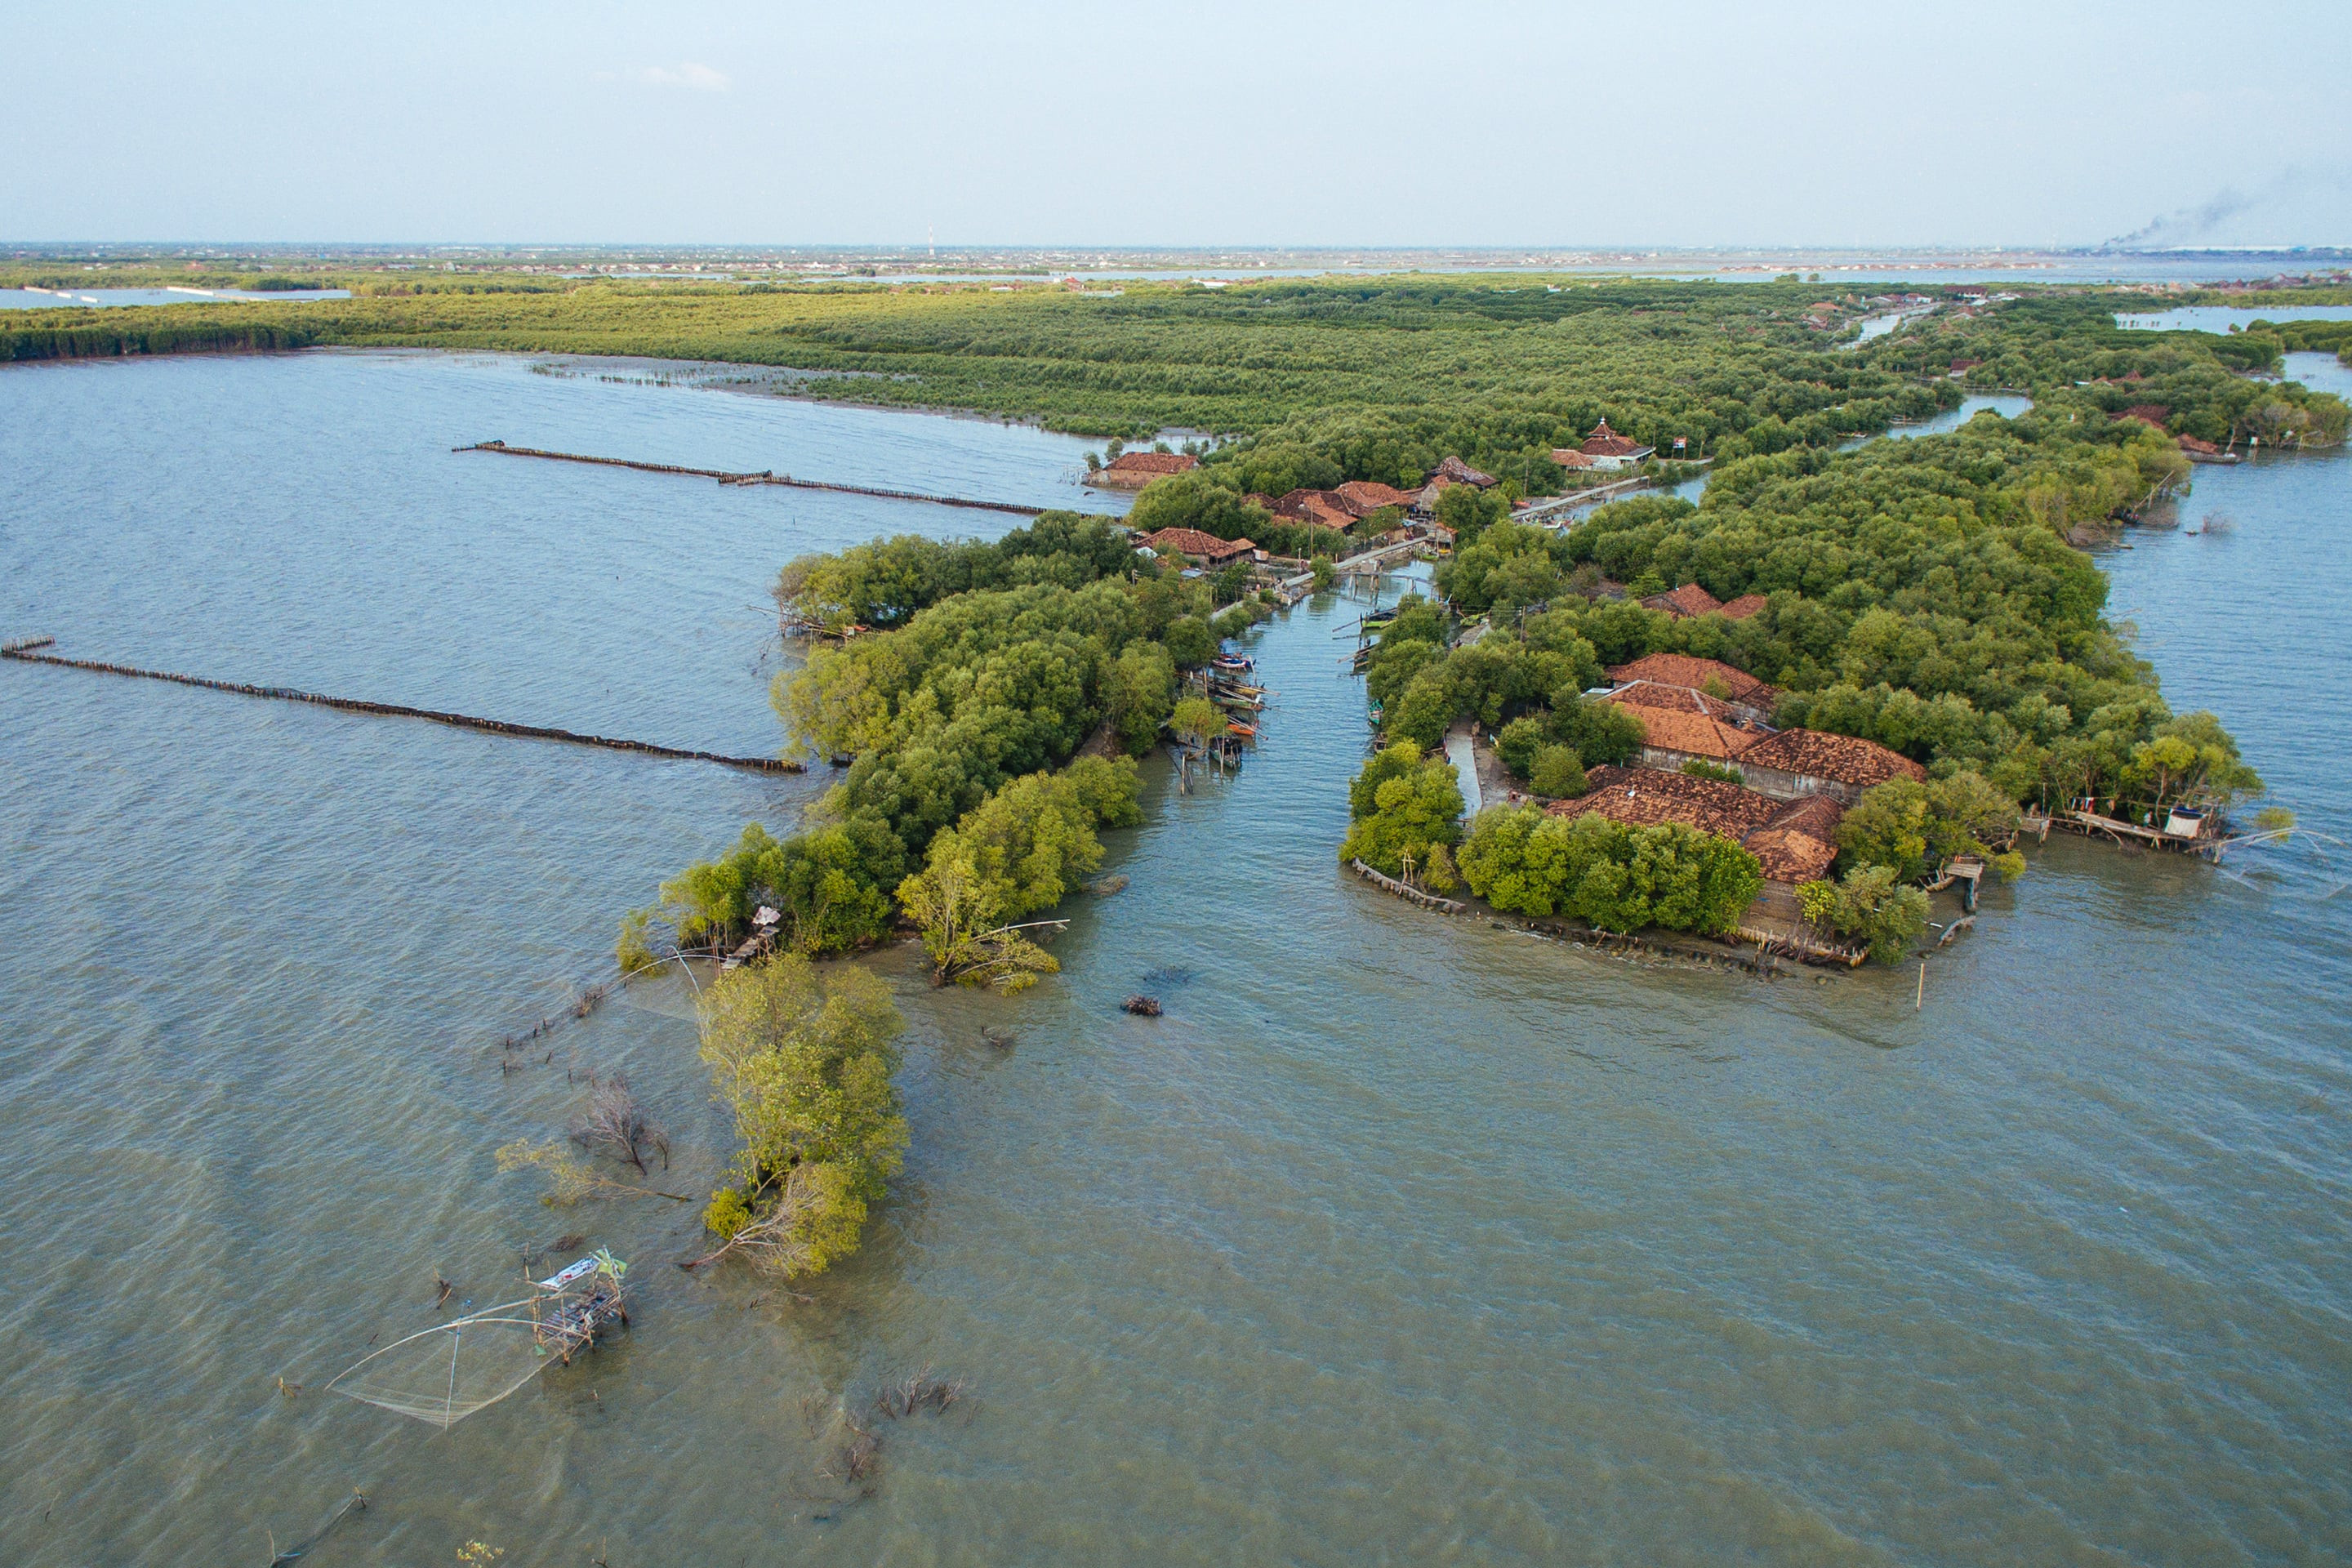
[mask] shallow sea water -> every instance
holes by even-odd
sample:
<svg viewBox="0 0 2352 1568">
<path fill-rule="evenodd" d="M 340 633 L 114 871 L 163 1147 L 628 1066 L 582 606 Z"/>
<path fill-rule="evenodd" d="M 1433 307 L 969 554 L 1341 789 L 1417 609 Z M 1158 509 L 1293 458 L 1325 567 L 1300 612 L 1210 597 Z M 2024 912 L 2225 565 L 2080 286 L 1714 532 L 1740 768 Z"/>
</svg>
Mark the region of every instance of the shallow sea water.
<svg viewBox="0 0 2352 1568">
<path fill-rule="evenodd" d="M 782 830 L 829 776 L 784 779 L 0 663 L 0 1134 L 4 1134 L 0 1558 L 37 1564 L 264 1561 L 362 1487 L 371 1499 L 306 1561 L 429 1564 L 479 1539 L 520 1563 L 2210 1563 L 2338 1560 L 2352 1551 L 2347 1023 L 2352 958 L 2344 851 L 2258 851 L 2215 869 L 2060 839 L 1917 984 L 1916 971 L 1778 982 L 1623 959 L 1414 910 L 1344 878 L 1332 858 L 1365 730 L 1340 632 L 1364 605 L 1330 595 L 1269 625 L 1254 649 L 1279 700 L 1248 766 L 1188 795 L 1147 763 L 1147 826 L 1113 836 L 1123 893 L 1073 901 L 1060 977 L 1015 1000 L 929 991 L 905 949 L 872 960 L 901 994 L 913 1153 L 865 1252 L 799 1301 L 741 1273 L 689 1278 L 693 1213 L 653 1199 L 550 1211 L 490 1158 L 500 1142 L 559 1133 L 588 1092 L 567 1073 L 624 1069 L 677 1137 L 669 1186 L 704 1191 L 727 1143 L 703 1085 L 683 983 L 653 983 L 545 1039 L 545 1064 L 504 1075 L 495 1043 L 603 971 L 616 915 L 752 817 Z M 543 376 L 489 356 L 312 354 L 0 370 L 0 635 L 55 634 L 67 653 L 740 752 L 777 742 L 762 685 L 780 658 L 763 588 L 783 558 L 886 531 L 995 529 L 988 515 L 449 453 L 478 438 L 1080 506 L 1077 441 L 988 424 Z M 2137 531 L 2104 563 L 2177 705 L 2211 704 L 2308 825 L 2344 819 L 2346 734 L 2336 608 L 2352 585 L 2352 459 L 2340 454 L 2199 473 L 2178 532 Z M 631 1258 L 635 1328 L 608 1349 L 443 1434 L 315 1391 L 368 1343 L 430 1322 L 436 1271 L 485 1304 L 567 1230 Z M 945 1415 L 887 1425 L 872 1496 L 834 1479 L 844 1412 L 923 1364 L 972 1386 Z M 1163 998 L 1158 1021 L 1117 1011 L 1137 989 Z"/>
</svg>

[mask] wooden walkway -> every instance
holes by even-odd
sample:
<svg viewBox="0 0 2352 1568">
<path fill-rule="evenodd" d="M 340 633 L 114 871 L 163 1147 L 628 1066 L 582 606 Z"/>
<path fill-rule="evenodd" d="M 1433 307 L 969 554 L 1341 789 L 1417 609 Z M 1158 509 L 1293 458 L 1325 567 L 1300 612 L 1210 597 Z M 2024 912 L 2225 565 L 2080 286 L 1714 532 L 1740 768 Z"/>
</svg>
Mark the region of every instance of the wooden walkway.
<svg viewBox="0 0 2352 1568">
<path fill-rule="evenodd" d="M 663 758 L 699 761 L 750 771 L 778 773 L 804 772 L 803 763 L 774 758 L 743 757 L 666 746 L 646 742 L 579 733 L 557 728 L 520 724 L 451 712 L 322 695 L 292 689 L 231 682 L 59 656 L 37 650 L 52 645 L 53 638 L 35 638 L 0 646 L 0 658 L 180 684 L 234 694 L 302 702 L 358 713 L 420 719 L 450 726 L 505 735 L 632 752 Z"/>
<path fill-rule="evenodd" d="M 1650 476 L 1635 475 L 1626 479 L 1565 493 L 1559 496 L 1543 499 L 1511 514 L 1509 521 L 1551 526 L 1554 520 L 1654 485 L 1654 481 Z M 1712 458 L 1696 460 L 1703 465 L 1712 463 Z"/>
<path fill-rule="evenodd" d="M 1381 573 L 1391 560 L 1409 558 L 1417 551 L 1427 548 L 1427 541 L 1411 540 L 1350 556 L 1335 563 L 1334 572 L 1340 575 Z"/>
<path fill-rule="evenodd" d="M 737 472 L 515 447 L 497 439 L 453 448 L 455 452 L 475 451 L 713 479 L 724 485 L 786 487 L 1035 517 L 1046 510 L 1074 510 L 907 491 L 898 489 L 802 479 L 768 471 Z M 1118 514 L 1087 512 L 1081 515 L 1114 518 Z"/>
<path fill-rule="evenodd" d="M 2052 814 L 2047 821 L 2059 828 L 2094 837 L 2105 836 L 2119 845 L 2134 841 L 2155 848 L 2201 854 L 2214 847 L 2215 837 L 2200 833 L 2197 837 L 2189 837 L 2083 810 L 2068 810 Z"/>
</svg>

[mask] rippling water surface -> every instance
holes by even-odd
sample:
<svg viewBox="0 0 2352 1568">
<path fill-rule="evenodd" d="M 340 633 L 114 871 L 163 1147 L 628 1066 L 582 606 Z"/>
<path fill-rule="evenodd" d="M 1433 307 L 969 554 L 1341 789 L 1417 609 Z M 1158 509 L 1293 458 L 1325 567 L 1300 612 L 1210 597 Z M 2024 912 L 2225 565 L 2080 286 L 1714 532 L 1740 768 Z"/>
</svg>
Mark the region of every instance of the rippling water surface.
<svg viewBox="0 0 2352 1568">
<path fill-rule="evenodd" d="M 2352 991 L 2346 851 L 2256 852 L 2215 869 L 2058 840 L 1918 985 L 1916 972 L 1761 984 L 1717 971 L 1642 964 L 1412 910 L 1339 876 L 1333 858 L 1364 727 L 1335 637 L 1362 605 L 1327 597 L 1269 626 L 1255 650 L 1280 699 L 1247 769 L 1187 796 L 1147 765 L 1148 826 L 1115 837 L 1124 893 L 1073 902 L 1062 976 L 1017 1000 L 930 993 L 904 950 L 874 961 L 902 995 L 914 1152 L 865 1253 L 800 1301 L 746 1276 L 685 1277 L 694 1216 L 657 1199 L 547 1211 L 491 1149 L 561 1131 L 587 1093 L 568 1073 L 625 1069 L 677 1135 L 670 1186 L 700 1191 L 725 1152 L 680 992 L 654 984 L 547 1038 L 545 1064 L 502 1075 L 494 1044 L 602 969 L 617 912 L 753 816 L 781 829 L 827 778 L 776 779 L 10 663 L 0 666 L 0 1133 L 4 1133 L 0 1556 L 26 1563 L 254 1562 L 310 1531 L 356 1485 L 372 1500 L 308 1561 L 442 1563 L 478 1539 L 521 1563 L 1019 1562 L 2208 1563 L 2334 1560 L 2352 1552 L 2347 997 Z M 513 359 L 312 354 L 0 371 L 0 634 L 55 633 L 64 652 L 733 751 L 775 744 L 762 685 L 779 656 L 762 590 L 783 558 L 889 530 L 966 532 L 987 515 L 449 453 L 478 438 L 1082 506 L 1076 441 L 986 424 L 532 375 Z M 2105 564 L 2176 703 L 2220 709 L 2284 803 L 2329 831 L 2347 809 L 2342 605 L 2352 585 L 2352 462 L 2340 454 L 2200 473 L 2178 532 L 2137 531 Z M 443 1434 L 314 1391 L 364 1347 L 431 1321 L 436 1271 L 483 1303 L 567 1230 L 635 1260 L 635 1329 L 608 1350 Z M 944 1416 L 888 1426 L 872 1497 L 832 1479 L 842 1410 L 925 1363 L 975 1390 Z M 1156 1022 L 1116 1010 L 1139 988 L 1166 1002 Z"/>
</svg>

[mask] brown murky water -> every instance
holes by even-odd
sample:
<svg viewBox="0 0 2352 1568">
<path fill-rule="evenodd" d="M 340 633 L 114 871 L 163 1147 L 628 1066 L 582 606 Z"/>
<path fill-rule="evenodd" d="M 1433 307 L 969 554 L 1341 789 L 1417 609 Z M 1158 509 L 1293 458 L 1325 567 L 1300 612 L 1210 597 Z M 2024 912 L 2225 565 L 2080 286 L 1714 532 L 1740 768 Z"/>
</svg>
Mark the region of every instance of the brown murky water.
<svg viewBox="0 0 2352 1568">
<path fill-rule="evenodd" d="M 1255 649 L 1279 700 L 1259 755 L 1234 781 L 1182 796 L 1150 772 L 1150 822 L 1113 846 L 1125 892 L 1074 903 L 1062 977 L 1017 1000 L 930 993 L 904 952 L 880 958 L 906 1008 L 913 1157 L 864 1255 L 799 1302 L 745 1275 L 683 1276 L 694 1217 L 657 1201 L 547 1211 L 491 1149 L 561 1129 L 586 1095 L 566 1069 L 625 1070 L 677 1137 L 671 1184 L 702 1186 L 724 1152 L 677 982 L 647 986 L 548 1039 L 546 1065 L 502 1075 L 493 1044 L 601 969 L 616 913 L 752 816 L 779 828 L 822 785 L 0 664 L 0 1149 L 1 1325 L 0 1558 L 34 1564 L 263 1562 L 362 1487 L 371 1498 L 308 1562 L 442 1564 L 476 1539 L 519 1563 L 2322 1562 L 2352 1552 L 2347 1112 L 2352 894 L 2302 850 L 2212 868 L 2054 842 L 1915 993 L 1914 973 L 1763 985 L 1720 972 L 1643 965 L 1411 910 L 1340 877 L 1333 859 L 1362 712 L 1329 633 L 1360 611 L 1334 598 L 1276 622 Z M 528 375 L 515 361 L 322 354 L 0 371 L 0 634 L 57 633 L 62 651 L 732 751 L 772 745 L 764 584 L 784 557 L 887 530 L 969 531 L 971 515 L 449 455 L 476 439 L 1072 501 L 1078 443 L 997 426 Z M 2180 705 L 2217 705 L 2307 823 L 2342 820 L 2348 734 L 2336 612 L 2352 583 L 2352 460 L 2201 474 L 2185 518 L 2226 510 L 2235 528 L 2140 539 L 2111 558 L 2116 597 Z M 429 1321 L 436 1271 L 484 1304 L 567 1230 L 635 1262 L 633 1331 L 446 1435 L 313 1391 L 369 1342 Z M 887 1425 L 871 1497 L 824 1473 L 883 1379 L 928 1364 L 972 1386 L 948 1414 Z M 1167 1003 L 1158 1021 L 1117 1011 L 1139 988 Z"/>
</svg>

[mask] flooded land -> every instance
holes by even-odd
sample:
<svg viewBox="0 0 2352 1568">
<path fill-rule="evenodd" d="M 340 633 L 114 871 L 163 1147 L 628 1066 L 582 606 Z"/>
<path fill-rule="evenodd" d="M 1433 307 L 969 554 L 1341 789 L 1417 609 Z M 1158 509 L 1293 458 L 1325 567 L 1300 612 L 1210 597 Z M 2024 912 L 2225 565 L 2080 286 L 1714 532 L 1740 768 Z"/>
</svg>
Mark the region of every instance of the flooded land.
<svg viewBox="0 0 2352 1568">
<path fill-rule="evenodd" d="M 1020 997 L 931 989 L 911 947 L 869 957 L 905 1012 L 909 1160 L 858 1254 L 794 1297 L 744 1270 L 671 1268 L 704 1247 L 698 1205 L 607 1201 L 552 1211 L 492 1151 L 569 1126 L 593 1073 L 623 1072 L 672 1134 L 667 1184 L 705 1194 L 733 1145 L 697 1054 L 690 981 L 641 981 L 513 1066 L 498 1045 L 608 974 L 616 917 L 752 819 L 787 830 L 835 774 L 769 775 L 34 666 L 0 663 L 0 1128 L 5 1142 L 0 1559 L 34 1565 L 266 1562 L 362 1489 L 370 1501 L 312 1561 L 420 1564 L 489 1542 L 515 1562 L 2230 1563 L 2352 1556 L 2352 850 L 2251 850 L 2220 866 L 2055 837 L 1919 983 L 1912 968 L 1776 981 L 1591 951 L 1383 898 L 1336 862 L 1368 728 L 1344 656 L 1363 591 L 1314 596 L 1253 635 L 1258 678 L 1277 694 L 1245 766 L 1189 794 L 1147 760 L 1143 826 L 1106 835 L 1122 892 L 1072 900 L 1057 976 Z M 889 531 L 992 535 L 1014 516 L 452 451 L 479 440 L 1092 510 L 1080 440 L 1024 426 L 533 371 L 516 356 L 316 352 L 0 368 L 0 637 L 55 636 L 58 653 L 742 755 L 776 749 L 777 567 Z M 2098 556 L 2172 705 L 2219 710 L 2280 803 L 2331 835 L 2352 816 L 2343 607 L 2352 590 L 2352 453 L 2199 468 L 2189 494 Z M 317 1393 L 342 1365 L 455 1304 L 494 1301 L 562 1238 L 631 1260 L 631 1331 L 446 1433 Z M 890 1381 L 926 1367 L 968 1383 L 948 1411 L 896 1424 L 870 1478 L 838 1472 L 841 1430 Z M 2333 357 L 2294 355 L 2289 375 L 2342 392 Z"/>
</svg>

